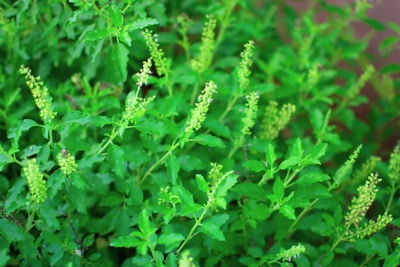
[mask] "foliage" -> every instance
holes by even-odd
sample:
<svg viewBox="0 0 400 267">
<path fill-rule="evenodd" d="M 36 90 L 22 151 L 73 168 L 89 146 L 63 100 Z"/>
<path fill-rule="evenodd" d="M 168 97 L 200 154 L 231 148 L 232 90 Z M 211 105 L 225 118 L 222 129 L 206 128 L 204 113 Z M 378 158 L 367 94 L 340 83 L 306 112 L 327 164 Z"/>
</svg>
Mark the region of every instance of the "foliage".
<svg viewBox="0 0 400 267">
<path fill-rule="evenodd" d="M 399 130 L 399 64 L 391 64 L 376 69 L 373 58 L 387 58 L 398 46 L 400 27 L 391 21 L 385 25 L 367 16 L 367 10 L 373 7 L 371 1 L 360 0 L 340 8 L 320 0 L 312 1 L 308 10 L 296 10 L 284 1 L 223 0 L 219 1 L 89 0 L 49 1 L 1 0 L 0 5 L 0 127 L 0 194 L 4 197 L 0 207 L 0 266 L 337 266 L 398 266 L 400 262 L 400 200 L 399 196 L 400 154 L 396 140 Z M 379 45 L 379 55 L 372 56 L 366 52 L 371 36 L 384 29 L 391 35 Z M 370 33 L 360 40 L 354 37 L 353 21 L 370 26 Z M 368 98 L 366 92 L 369 84 L 379 97 Z M 363 105 L 369 107 L 367 116 L 358 112 Z M 323 22 L 316 20 L 321 11 L 327 16 Z"/>
</svg>

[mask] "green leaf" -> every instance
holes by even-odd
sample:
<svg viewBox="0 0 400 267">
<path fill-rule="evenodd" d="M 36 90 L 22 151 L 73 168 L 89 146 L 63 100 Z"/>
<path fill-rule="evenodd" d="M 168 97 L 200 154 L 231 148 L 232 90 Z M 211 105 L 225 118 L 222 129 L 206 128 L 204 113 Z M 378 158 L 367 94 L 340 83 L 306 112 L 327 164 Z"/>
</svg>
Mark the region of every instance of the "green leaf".
<svg viewBox="0 0 400 267">
<path fill-rule="evenodd" d="M 162 234 L 157 241 L 158 244 L 165 245 L 167 249 L 167 253 L 168 252 L 178 247 L 182 240 L 184 240 L 184 236 L 178 233 L 164 233 L 166 234 Z"/>
<path fill-rule="evenodd" d="M 60 228 L 59 220 L 57 218 L 57 211 L 49 206 L 50 205 L 42 205 L 39 211 L 39 215 L 47 227 L 49 229 L 52 231 L 59 230 Z"/>
<path fill-rule="evenodd" d="M 230 175 L 229 175 L 221 181 L 219 183 L 215 191 L 215 202 L 216 206 L 220 207 L 224 209 L 226 208 L 226 203 L 225 199 L 224 199 L 226 195 L 228 190 L 231 188 L 237 183 L 238 175 L 232 174 Z"/>
<path fill-rule="evenodd" d="M 221 139 L 217 137 L 207 134 L 202 134 L 197 136 L 192 140 L 202 145 L 206 145 L 211 147 L 215 147 L 224 148 L 225 146 L 225 145 Z"/>
<path fill-rule="evenodd" d="M 296 183 L 301 184 L 308 184 L 325 181 L 330 180 L 330 176 L 327 174 L 321 172 L 319 171 L 311 170 L 301 174 L 299 178 L 296 182 Z"/>
<path fill-rule="evenodd" d="M 202 210 L 203 208 L 202 206 L 196 203 L 191 203 L 193 204 L 183 204 L 183 205 L 182 209 L 180 213 L 182 216 L 186 216 L 193 215 L 193 214 L 198 212 Z"/>
<path fill-rule="evenodd" d="M 269 166 L 273 166 L 274 163 L 276 159 L 276 157 L 273 145 L 270 143 L 269 143 L 266 148 L 266 159 L 267 163 Z"/>
<path fill-rule="evenodd" d="M 123 164 L 124 160 L 123 154 L 124 156 L 123 150 L 122 148 L 116 145 L 111 145 L 109 152 L 109 157 L 112 170 L 118 177 L 123 178 L 124 176 L 124 168 Z"/>
<path fill-rule="evenodd" d="M 232 188 L 232 191 L 239 193 L 241 195 L 258 200 L 266 200 L 266 193 L 259 185 L 252 183 L 241 183 Z"/>
<path fill-rule="evenodd" d="M 158 21 L 155 19 L 149 18 L 145 18 L 143 19 L 138 19 L 132 23 L 131 22 L 128 26 L 129 30 L 133 30 L 142 29 L 148 26 L 158 24 Z"/>
<path fill-rule="evenodd" d="M 385 30 L 385 25 L 384 25 L 378 21 L 374 19 L 370 18 L 363 18 L 364 22 L 371 26 L 374 30 L 380 31 Z"/>
<path fill-rule="evenodd" d="M 13 142 L 14 145 L 15 143 L 15 147 L 18 147 L 18 142 L 23 132 L 27 131 L 33 127 L 41 126 L 39 124 L 34 121 L 29 119 L 24 119 L 26 120 L 18 121 L 15 126 L 9 129 L 8 134 L 8 138 L 10 139 L 14 139 Z"/>
<path fill-rule="evenodd" d="M 94 241 L 94 234 L 90 234 L 86 236 L 83 241 L 83 246 L 88 248 L 93 245 Z"/>
<path fill-rule="evenodd" d="M 292 220 L 296 220 L 295 211 L 293 207 L 288 205 L 285 205 L 283 206 L 279 209 L 279 213 L 280 213 L 286 217 Z"/>
<path fill-rule="evenodd" d="M 284 184 L 282 180 L 278 177 L 277 177 L 274 182 L 273 187 L 273 193 L 276 198 L 280 200 L 283 198 L 284 194 Z"/>
<path fill-rule="evenodd" d="M 109 32 L 108 30 L 104 28 L 105 29 L 97 29 L 93 31 L 90 31 L 86 36 L 86 40 L 89 41 L 94 41 L 105 38 L 108 36 Z"/>
<path fill-rule="evenodd" d="M 380 73 L 385 74 L 391 73 L 395 73 L 400 72 L 400 65 L 398 64 L 389 64 L 380 69 Z"/>
<path fill-rule="evenodd" d="M 196 179 L 199 189 L 204 192 L 207 193 L 209 192 L 209 187 L 205 179 L 202 175 L 198 174 L 196 174 Z"/>
<path fill-rule="evenodd" d="M 220 229 L 221 226 L 227 222 L 229 218 L 229 214 L 219 214 L 214 216 L 213 216 L 204 221 L 204 222 L 201 227 L 201 231 L 209 236 L 214 239 L 221 241 L 225 241 L 225 237 L 223 233 Z"/>
<path fill-rule="evenodd" d="M 149 217 L 146 210 L 142 210 L 139 215 L 139 220 L 138 224 L 139 228 L 141 231 L 145 236 L 149 236 L 149 235 L 151 231 L 150 226 L 150 222 Z"/>
<path fill-rule="evenodd" d="M 187 204 L 192 204 L 194 203 L 193 196 L 190 192 L 183 187 L 184 186 L 179 185 L 177 188 L 178 194 L 182 201 Z"/>
<path fill-rule="evenodd" d="M 292 156 L 283 161 L 279 166 L 280 171 L 281 170 L 284 170 L 290 167 L 296 166 L 301 160 L 301 157 L 296 156 Z"/>
<path fill-rule="evenodd" d="M 0 235 L 1 235 L 10 242 L 19 241 L 23 240 L 25 235 L 25 232 L 21 229 L 13 222 L 11 222 L 4 218 L 1 218 L 0 221 Z"/>
<path fill-rule="evenodd" d="M 177 267 L 176 258 L 175 253 L 169 253 L 166 259 L 166 267 Z"/>
<path fill-rule="evenodd" d="M 127 75 L 127 63 L 129 59 L 128 56 L 129 52 L 125 45 L 121 43 L 117 43 L 113 45 L 112 52 L 112 58 L 114 65 L 115 70 L 119 73 L 119 77 L 122 82 L 126 81 Z"/>
<path fill-rule="evenodd" d="M 110 246 L 115 247 L 125 247 L 127 248 L 136 247 L 140 242 L 141 241 L 136 238 L 131 236 L 121 236 L 111 241 Z"/>
<path fill-rule="evenodd" d="M 180 168 L 178 161 L 175 155 L 171 154 L 168 158 L 167 163 L 167 170 L 168 174 L 171 179 L 172 186 L 173 185 L 175 185 L 178 178 L 178 175 Z"/>
<path fill-rule="evenodd" d="M 110 7 L 109 14 L 111 19 L 113 23 L 116 27 L 121 27 L 123 25 L 123 21 L 124 19 L 119 8 L 117 6 L 113 5 Z"/>
<path fill-rule="evenodd" d="M 265 165 L 262 163 L 256 160 L 248 160 L 244 162 L 243 165 L 245 168 L 251 171 L 257 172 L 264 171 L 265 169 Z"/>
</svg>

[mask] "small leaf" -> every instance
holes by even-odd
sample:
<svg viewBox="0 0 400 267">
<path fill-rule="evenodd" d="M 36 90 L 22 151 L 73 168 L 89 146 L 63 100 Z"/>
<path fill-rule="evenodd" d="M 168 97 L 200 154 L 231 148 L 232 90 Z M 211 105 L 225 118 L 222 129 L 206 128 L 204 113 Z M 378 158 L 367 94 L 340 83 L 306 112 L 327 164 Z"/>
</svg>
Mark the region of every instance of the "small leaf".
<svg viewBox="0 0 400 267">
<path fill-rule="evenodd" d="M 400 72 L 400 65 L 398 64 L 391 64 L 387 65 L 380 69 L 380 73 L 385 74 L 391 73 L 395 73 Z"/>
<path fill-rule="evenodd" d="M 121 81 L 126 81 L 127 75 L 127 63 L 129 58 L 128 57 L 129 52 L 127 48 L 122 43 L 118 43 L 113 46 L 112 53 L 112 57 L 114 65 L 116 71 L 118 71 L 119 75 Z"/>
<path fill-rule="evenodd" d="M 87 235 L 84 239 L 83 242 L 83 246 L 88 248 L 93 245 L 94 241 L 94 234 L 89 234 L 91 235 Z"/>
<path fill-rule="evenodd" d="M 157 241 L 158 244 L 165 245 L 167 249 L 167 251 L 170 251 L 178 247 L 182 240 L 184 240 L 184 236 L 178 233 L 168 233 L 166 234 L 162 234 Z"/>
<path fill-rule="evenodd" d="M 180 213 L 183 216 L 188 216 L 198 212 L 202 210 L 204 208 L 201 205 L 194 203 L 190 204 L 184 204 Z"/>
<path fill-rule="evenodd" d="M 123 154 L 124 156 L 123 150 L 122 148 L 116 145 L 112 145 L 110 148 L 109 157 L 111 166 L 114 173 L 121 178 L 125 177 L 124 176 L 124 170 L 123 161 L 124 163 Z"/>
<path fill-rule="evenodd" d="M 175 253 L 169 253 L 166 259 L 166 267 L 177 267 L 176 258 Z"/>
<path fill-rule="evenodd" d="M 209 187 L 205 179 L 202 175 L 198 174 L 196 174 L 196 179 L 199 189 L 204 192 L 207 193 L 209 192 Z"/>
<path fill-rule="evenodd" d="M 33 127 L 40 126 L 39 124 L 34 121 L 29 119 L 26 119 L 22 121 L 18 121 L 16 125 L 8 130 L 8 138 L 10 139 L 14 139 L 13 143 L 16 145 L 18 144 L 19 139 L 21 136 L 23 132 L 27 131 L 31 128 Z"/>
<path fill-rule="evenodd" d="M 276 159 L 276 157 L 273 145 L 270 143 L 269 143 L 266 148 L 266 160 L 268 165 L 273 166 L 274 163 Z"/>
<path fill-rule="evenodd" d="M 178 178 L 178 175 L 180 168 L 179 164 L 175 155 L 171 154 L 168 158 L 167 163 L 167 170 L 168 174 L 171 179 L 172 186 L 173 185 L 175 185 Z"/>
<path fill-rule="evenodd" d="M 288 205 L 285 205 L 283 206 L 279 209 L 279 213 L 280 213 L 286 217 L 292 220 L 296 220 L 295 211 L 293 207 Z"/>
<path fill-rule="evenodd" d="M 283 198 L 284 194 L 284 185 L 282 181 L 279 177 L 277 177 L 273 185 L 273 192 L 276 197 L 280 200 Z"/>
<path fill-rule="evenodd" d="M 215 147 L 224 148 L 225 146 L 225 145 L 221 139 L 217 137 L 207 134 L 203 134 L 195 137 L 193 140 L 198 143 L 202 145 L 206 145 L 211 147 Z"/>
<path fill-rule="evenodd" d="M 219 214 L 209 218 L 202 224 L 201 229 L 202 232 L 208 235 L 212 238 L 221 241 L 225 241 L 225 237 L 223 233 L 219 228 L 228 221 L 230 215 L 226 214 Z"/>
<path fill-rule="evenodd" d="M 129 30 L 131 30 L 142 29 L 148 26 L 158 24 L 158 21 L 155 19 L 149 18 L 145 18 L 143 19 L 139 19 L 128 25 L 130 26 L 128 26 Z"/>
<path fill-rule="evenodd" d="M 147 236 L 150 234 L 150 222 L 149 217 L 146 211 L 147 210 L 142 210 L 140 214 L 139 215 L 139 219 L 138 224 L 139 228 L 144 235 Z"/>
<path fill-rule="evenodd" d="M 177 188 L 178 194 L 182 201 L 187 204 L 192 204 L 194 203 L 193 196 L 190 192 L 183 187 L 184 186 L 179 185 Z"/>
<path fill-rule="evenodd" d="M 121 236 L 111 241 L 110 246 L 115 247 L 124 247 L 128 248 L 137 246 L 140 242 L 141 241 L 136 238 L 131 236 Z"/>
<path fill-rule="evenodd" d="M 284 170 L 290 167 L 292 167 L 298 164 L 301 160 L 301 158 L 297 156 L 293 156 L 291 157 L 290 157 L 282 162 L 279 166 L 280 171 L 281 170 Z"/>
<path fill-rule="evenodd" d="M 238 175 L 232 174 L 230 175 L 229 175 L 221 181 L 219 183 L 216 189 L 215 194 L 215 198 L 216 196 L 215 202 L 216 206 L 218 206 L 224 209 L 226 208 L 226 203 L 225 199 L 224 199 L 226 195 L 228 190 L 231 188 L 237 183 Z"/>
<path fill-rule="evenodd" d="M 262 163 L 256 160 L 248 160 L 244 162 L 243 165 L 245 168 L 251 171 L 257 172 L 264 171 L 265 169 L 265 165 Z"/>
<path fill-rule="evenodd" d="M 16 241 L 20 241 L 24 239 L 25 232 L 16 225 L 15 223 L 11 222 L 4 218 L 1 218 L 0 221 L 0 235 L 1 235 L 6 239 L 11 242 Z"/>
<path fill-rule="evenodd" d="M 299 178 L 296 182 L 296 183 L 301 184 L 309 184 L 319 182 L 326 181 L 330 179 L 330 177 L 329 175 L 318 171 L 310 170 L 311 171 L 304 172 Z"/>
<path fill-rule="evenodd" d="M 117 6 L 113 5 L 110 8 L 109 13 L 111 20 L 116 27 L 121 27 L 123 25 L 123 21 L 124 19 L 119 8 Z"/>
<path fill-rule="evenodd" d="M 96 29 L 98 30 L 90 31 L 86 36 L 86 40 L 90 41 L 94 41 L 105 38 L 108 36 L 109 32 L 107 29 Z"/>
<path fill-rule="evenodd" d="M 239 193 L 240 195 L 247 196 L 247 197 L 259 200 L 266 200 L 266 193 L 259 185 L 252 183 L 241 183 L 232 188 L 232 191 Z"/>
</svg>

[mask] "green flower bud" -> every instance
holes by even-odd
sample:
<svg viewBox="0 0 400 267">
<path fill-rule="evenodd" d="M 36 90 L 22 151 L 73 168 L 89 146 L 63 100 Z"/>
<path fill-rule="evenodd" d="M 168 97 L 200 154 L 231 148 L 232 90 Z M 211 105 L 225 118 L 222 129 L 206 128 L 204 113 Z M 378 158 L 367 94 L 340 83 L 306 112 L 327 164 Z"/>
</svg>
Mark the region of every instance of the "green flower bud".
<svg viewBox="0 0 400 267">
<path fill-rule="evenodd" d="M 45 180 L 43 178 L 43 174 L 39 172 L 39 168 L 37 164 L 36 163 L 36 159 L 30 159 L 26 160 L 25 165 L 23 168 L 23 172 L 28 182 L 29 190 L 31 196 L 36 203 L 37 204 L 43 203 L 47 197 L 47 189 L 45 184 Z"/>
<path fill-rule="evenodd" d="M 254 126 L 255 122 L 256 115 L 258 108 L 258 104 L 259 96 L 257 92 L 253 92 L 246 96 L 247 102 L 245 112 L 245 116 L 242 120 L 243 124 L 243 128 L 241 129 L 242 135 L 249 135 L 251 134 L 250 129 Z"/>
<path fill-rule="evenodd" d="M 192 68 L 198 72 L 198 73 L 202 73 L 207 70 L 210 65 L 211 64 L 215 46 L 215 35 L 214 30 L 216 26 L 216 21 L 214 17 L 207 15 L 207 19 L 208 19 L 205 23 L 202 34 L 200 50 L 200 53 L 196 59 L 192 60 Z"/>
<path fill-rule="evenodd" d="M 276 256 L 276 260 L 281 261 L 289 261 L 289 262 L 296 258 L 300 256 L 300 254 L 304 253 L 306 249 L 305 248 L 302 244 L 300 244 L 293 246 L 287 250 L 283 250 Z"/>
<path fill-rule="evenodd" d="M 158 39 L 158 35 L 157 34 L 153 35 L 151 31 L 150 31 L 146 29 L 142 32 L 142 34 L 150 51 L 151 57 L 153 58 L 156 68 L 158 76 L 167 75 L 170 73 L 170 67 L 167 59 L 164 55 L 164 53 L 159 47 Z"/>
<path fill-rule="evenodd" d="M 267 140 L 272 140 L 279 136 L 280 131 L 284 129 L 290 120 L 292 116 L 296 109 L 295 105 L 289 104 L 285 104 L 280 110 L 278 107 L 278 103 L 274 101 L 270 101 L 268 106 L 266 108 L 264 113 L 264 117 L 262 121 L 260 137 Z"/>
<path fill-rule="evenodd" d="M 40 81 L 40 77 L 35 77 L 31 74 L 31 70 L 27 67 L 21 66 L 19 70 L 21 74 L 25 75 L 26 83 L 30 89 L 32 94 L 34 98 L 35 103 L 38 108 L 40 112 L 40 116 L 45 123 L 50 123 L 55 116 L 56 116 L 56 112 L 52 112 L 53 108 L 50 97 L 48 94 L 48 90 L 44 83 Z"/>
<path fill-rule="evenodd" d="M 195 130 L 199 130 L 201 127 L 202 123 L 205 119 L 206 118 L 206 114 L 208 111 L 210 103 L 213 101 L 212 96 L 216 91 L 217 87 L 217 85 L 212 81 L 210 81 L 205 87 L 202 92 L 203 93 L 199 96 L 198 97 L 198 101 L 195 106 L 195 109 L 192 110 L 190 120 L 187 121 L 185 131 L 186 135 L 189 136 Z"/>
<path fill-rule="evenodd" d="M 252 56 L 253 58 L 254 48 L 254 43 L 253 41 L 249 41 L 246 45 L 245 43 L 245 49 L 240 55 L 242 59 L 240 65 L 239 69 L 237 73 L 239 84 L 240 92 L 242 92 L 247 89 L 248 89 L 249 83 L 249 78 L 251 74 L 251 73 L 250 69 L 253 63 Z"/>
<path fill-rule="evenodd" d="M 77 165 L 76 165 L 74 157 L 70 155 L 67 149 L 62 149 L 60 153 L 57 156 L 58 163 L 61 169 L 65 176 L 69 176 L 72 173 L 76 171 Z"/>
</svg>

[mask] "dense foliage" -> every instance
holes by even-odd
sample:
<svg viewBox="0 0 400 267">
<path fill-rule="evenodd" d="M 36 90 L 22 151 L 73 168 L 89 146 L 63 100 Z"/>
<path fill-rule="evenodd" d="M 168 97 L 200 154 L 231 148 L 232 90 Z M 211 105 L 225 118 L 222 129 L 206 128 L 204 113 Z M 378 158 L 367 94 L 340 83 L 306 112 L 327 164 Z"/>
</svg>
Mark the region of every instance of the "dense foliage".
<svg viewBox="0 0 400 267">
<path fill-rule="evenodd" d="M 0 207 L 0 265 L 19 266 L 303 266 L 398 266 L 400 259 L 400 200 L 398 190 L 400 183 L 400 147 L 396 146 L 399 128 L 400 81 L 395 76 L 400 70 L 400 65 L 392 64 L 379 69 L 373 67 L 374 60 L 388 56 L 398 45 L 400 27 L 393 23 L 383 24 L 368 17 L 365 12 L 372 7 L 369 0 L 357 0 L 343 8 L 314 0 L 305 11 L 296 10 L 282 1 L 223 0 L 219 1 L 95 0 L 0 0 L 0 118 L 1 126 L 0 169 L 0 193 L 3 197 Z M 390 36 L 380 44 L 378 56 L 366 53 L 369 42 L 378 30 L 390 32 Z M 360 40 L 354 37 L 353 22 L 367 24 L 371 31 Z M 368 99 L 363 88 L 371 84 L 376 97 Z M 319 14 L 324 14 L 325 21 L 316 20 Z"/>
</svg>

